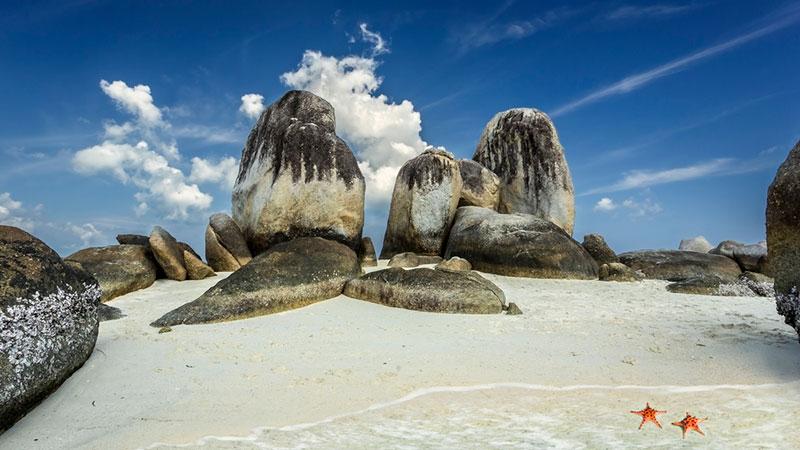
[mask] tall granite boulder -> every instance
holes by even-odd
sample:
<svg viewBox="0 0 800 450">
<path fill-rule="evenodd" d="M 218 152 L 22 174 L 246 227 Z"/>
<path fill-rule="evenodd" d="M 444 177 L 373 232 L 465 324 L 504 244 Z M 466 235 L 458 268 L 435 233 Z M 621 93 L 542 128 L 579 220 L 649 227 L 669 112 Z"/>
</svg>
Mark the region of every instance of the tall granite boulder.
<svg viewBox="0 0 800 450">
<path fill-rule="evenodd" d="M 738 247 L 733 250 L 733 259 L 739 264 L 743 271 L 763 272 L 766 271 L 768 250 L 766 241 L 763 241 L 755 244 L 745 245 Z"/>
<path fill-rule="evenodd" d="M 584 236 L 584 239 L 582 245 L 597 263 L 599 267 L 605 264 L 619 263 L 619 260 L 616 254 L 605 241 L 604 237 L 598 234 L 589 234 Z"/>
<path fill-rule="evenodd" d="M 94 348 L 98 332 L 97 310 L 101 293 L 96 281 L 85 271 L 73 269 L 42 241 L 17 228 L 0 225 L 0 433 L 9 427 L 62 383 L 87 360 Z"/>
<path fill-rule="evenodd" d="M 457 209 L 462 189 L 462 183 L 459 164 L 449 152 L 436 149 L 430 149 L 405 163 L 399 172 L 394 185 L 388 221 L 381 254 L 381 259 L 387 259 L 398 253 L 411 252 L 423 255 L 441 255 L 446 241 L 448 232 Z"/>
<path fill-rule="evenodd" d="M 626 265 L 635 271 L 641 271 L 650 279 L 658 279 L 672 281 L 682 281 L 694 278 L 714 276 L 727 283 L 735 282 L 742 272 L 737 263 L 731 259 L 721 255 L 675 250 L 645 250 L 625 253 L 619 255 L 620 262 Z"/>
<path fill-rule="evenodd" d="M 800 333 L 800 282 L 800 142 L 798 142 L 779 168 L 768 190 L 766 215 L 767 242 L 769 257 L 769 265 L 775 288 L 778 312 L 783 315 L 787 324 L 793 327 Z"/>
<path fill-rule="evenodd" d="M 480 164 L 472 160 L 463 159 L 458 161 L 462 180 L 462 188 L 461 195 L 458 206 L 477 206 L 497 210 L 500 199 L 500 180 L 498 176 Z"/>
<path fill-rule="evenodd" d="M 102 292 L 101 301 L 105 302 L 122 295 L 148 287 L 155 282 L 157 274 L 157 267 L 151 256 L 149 249 L 142 245 L 112 245 L 114 246 L 87 248 L 66 257 L 64 261 L 70 264 L 75 264 L 92 275 L 98 282 Z"/>
<path fill-rule="evenodd" d="M 347 281 L 361 275 L 362 271 L 356 253 L 348 247 L 340 243 L 319 238 L 299 238 L 291 241 L 274 245 L 270 249 L 254 258 L 251 262 L 218 283 L 197 299 L 169 312 L 151 324 L 155 327 L 228 321 L 275 313 L 297 308 L 340 295 Z"/>
<path fill-rule="evenodd" d="M 531 214 L 554 223 L 571 235 L 574 227 L 574 189 L 568 165 L 554 125 L 546 114 L 535 109 L 522 108 L 510 110 L 496 114 L 485 127 L 474 154 L 473 159 L 495 173 L 500 179 L 500 191 L 499 212 Z"/>
<path fill-rule="evenodd" d="M 533 215 L 527 214 L 501 214 L 485 208 L 473 207 L 460 207 L 451 230 L 444 258 L 458 256 L 469 261 L 475 270 L 503 275 L 540 278 L 598 279 L 598 265 L 586 250 L 559 226 Z"/>
<path fill-rule="evenodd" d="M 252 256 L 245 239 L 239 227 L 231 217 L 223 213 L 218 213 L 211 216 L 205 234 L 205 253 L 208 264 L 216 271 L 234 271 L 251 261 Z"/>
<path fill-rule="evenodd" d="M 695 237 L 681 240 L 679 246 L 679 250 L 686 251 L 690 251 L 702 253 L 708 253 L 712 248 L 711 244 L 707 240 L 704 236 L 697 236 Z"/>
<path fill-rule="evenodd" d="M 355 158 L 345 142 L 336 136 L 334 109 L 327 101 L 307 91 L 290 91 L 263 112 L 249 136 L 242 154 L 238 176 L 232 194 L 232 218 L 239 226 L 253 254 L 259 254 L 274 244 L 300 237 L 319 237 L 344 243 L 355 251 L 359 250 L 364 219 L 364 203 L 365 183 Z"/>
<path fill-rule="evenodd" d="M 349 281 L 345 286 L 344 294 L 350 297 L 399 308 L 431 312 L 475 314 L 500 314 L 505 304 L 505 295 L 501 289 L 475 272 L 424 268 L 407 270 L 400 268 L 391 268 L 373 272 Z"/>
<path fill-rule="evenodd" d="M 155 226 L 152 231 L 149 240 L 150 248 L 157 262 L 165 273 L 167 278 L 178 281 L 184 281 L 187 277 L 187 273 L 183 256 L 184 249 L 180 246 L 177 240 L 168 232 L 159 226 Z"/>
</svg>

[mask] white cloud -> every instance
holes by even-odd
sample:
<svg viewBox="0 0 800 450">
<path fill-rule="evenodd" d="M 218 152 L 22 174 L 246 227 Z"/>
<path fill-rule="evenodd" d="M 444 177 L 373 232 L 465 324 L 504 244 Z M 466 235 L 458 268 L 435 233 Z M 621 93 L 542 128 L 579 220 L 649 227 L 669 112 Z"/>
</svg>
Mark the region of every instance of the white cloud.
<svg viewBox="0 0 800 450">
<path fill-rule="evenodd" d="M 146 142 L 141 141 L 135 145 L 114 143 L 109 141 L 105 141 L 100 144 L 76 152 L 72 162 L 74 169 L 81 174 L 90 175 L 107 172 L 112 174 L 123 183 L 131 183 L 143 190 L 137 197 L 137 201 L 143 198 L 154 199 L 160 202 L 168 212 L 168 218 L 179 219 L 187 218 L 191 209 L 202 211 L 209 207 L 213 199 L 210 195 L 201 192 L 196 184 L 188 184 L 181 170 L 170 166 L 168 161 L 161 155 L 151 150 Z"/>
<path fill-rule="evenodd" d="M 579 10 L 562 7 L 551 10 L 531 19 L 502 22 L 498 20 L 514 2 L 505 2 L 493 15 L 480 22 L 466 25 L 454 34 L 454 39 L 462 53 L 477 48 L 508 40 L 518 40 L 557 25 L 577 14 Z"/>
<path fill-rule="evenodd" d="M 645 6 L 635 5 L 627 5 L 621 6 L 606 14 L 604 18 L 608 20 L 630 20 L 652 18 L 663 18 L 678 15 L 698 8 L 704 5 L 698 4 L 658 4 Z"/>
<path fill-rule="evenodd" d="M 662 207 L 657 203 L 648 198 L 646 198 L 640 201 L 637 201 L 632 198 L 629 198 L 623 201 L 622 206 L 627 209 L 630 210 L 633 217 L 643 217 L 655 215 L 663 211 Z"/>
<path fill-rule="evenodd" d="M 372 57 L 391 52 L 390 51 L 387 44 L 379 33 L 370 31 L 366 23 L 362 23 L 358 26 L 361 32 L 362 39 L 366 42 L 372 44 Z"/>
<path fill-rule="evenodd" d="M 130 87 L 123 81 L 115 81 L 110 83 L 105 80 L 100 80 L 100 88 L 121 107 L 136 117 L 142 125 L 152 127 L 162 125 L 162 114 L 159 108 L 154 105 L 150 87 L 146 85 L 138 85 Z"/>
<path fill-rule="evenodd" d="M 385 95 L 376 93 L 383 80 L 375 74 L 378 63 L 375 59 L 352 56 L 340 58 L 325 56 L 319 52 L 310 50 L 305 52 L 296 71 L 284 73 L 281 77 L 282 82 L 291 88 L 307 90 L 329 101 L 335 109 L 337 134 L 350 144 L 367 182 L 367 202 L 388 202 L 398 169 L 409 159 L 421 153 L 429 145 L 421 139 L 421 117 L 409 100 L 393 104 Z"/>
<path fill-rule="evenodd" d="M 753 31 L 746 33 L 724 42 L 676 59 L 646 71 L 628 76 L 612 84 L 592 92 L 581 98 L 558 107 L 551 113 L 551 117 L 556 117 L 570 112 L 592 103 L 602 100 L 608 97 L 629 93 L 663 77 L 673 74 L 684 69 L 688 66 L 727 51 L 775 32 L 794 24 L 800 19 L 800 5 L 795 5 L 778 15 L 777 19 Z"/>
<path fill-rule="evenodd" d="M 81 240 L 84 247 L 100 244 L 106 242 L 107 240 L 104 234 L 96 228 L 96 226 L 90 223 L 86 223 L 81 225 L 75 225 L 67 222 L 66 226 L 67 230 Z"/>
<path fill-rule="evenodd" d="M 625 174 L 622 179 L 611 185 L 590 190 L 583 195 L 621 191 L 680 181 L 685 181 L 712 175 L 717 175 L 725 173 L 741 173 L 742 168 L 733 165 L 734 160 L 729 158 L 723 158 L 688 166 L 657 171 L 645 170 L 634 170 Z"/>
<path fill-rule="evenodd" d="M 605 212 L 609 212 L 615 210 L 617 207 L 613 200 L 607 197 L 604 197 L 599 200 L 594 207 L 594 211 Z"/>
<path fill-rule="evenodd" d="M 189 180 L 198 183 L 219 183 L 222 188 L 228 191 L 232 189 L 238 174 L 239 165 L 237 160 L 232 157 L 227 157 L 216 162 L 196 157 L 192 158 L 192 167 Z"/>
<path fill-rule="evenodd" d="M 10 193 L 6 192 L 0 194 L 0 224 L 17 227 L 30 232 L 33 231 L 36 226 L 36 222 L 31 218 L 27 216 L 26 212 L 23 208 L 22 202 L 13 199 Z"/>
<path fill-rule="evenodd" d="M 239 111 L 243 113 L 248 117 L 252 119 L 257 119 L 264 110 L 265 108 L 263 103 L 264 97 L 259 94 L 252 93 L 250 94 L 246 94 L 241 97 L 241 104 Z"/>
</svg>

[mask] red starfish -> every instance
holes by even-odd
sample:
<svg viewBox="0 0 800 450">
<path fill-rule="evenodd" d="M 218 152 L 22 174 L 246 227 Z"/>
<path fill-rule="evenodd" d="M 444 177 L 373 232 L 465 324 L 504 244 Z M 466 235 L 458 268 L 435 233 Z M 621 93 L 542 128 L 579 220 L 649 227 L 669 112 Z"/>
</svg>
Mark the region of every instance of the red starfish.
<svg viewBox="0 0 800 450">
<path fill-rule="evenodd" d="M 683 434 L 684 439 L 687 431 L 693 430 L 702 435 L 705 436 L 704 432 L 699 428 L 699 423 L 706 421 L 709 418 L 700 419 L 691 415 L 687 412 L 685 418 L 681 421 L 672 423 L 672 425 L 677 426 L 682 428 Z"/>
<path fill-rule="evenodd" d="M 640 424 L 639 429 L 641 430 L 646 422 L 652 422 L 660 428 L 663 428 L 657 419 L 657 414 L 665 413 L 668 411 L 662 411 L 651 408 L 648 401 L 645 409 L 638 411 L 630 411 L 631 413 L 639 415 L 642 417 L 642 421 Z"/>
</svg>

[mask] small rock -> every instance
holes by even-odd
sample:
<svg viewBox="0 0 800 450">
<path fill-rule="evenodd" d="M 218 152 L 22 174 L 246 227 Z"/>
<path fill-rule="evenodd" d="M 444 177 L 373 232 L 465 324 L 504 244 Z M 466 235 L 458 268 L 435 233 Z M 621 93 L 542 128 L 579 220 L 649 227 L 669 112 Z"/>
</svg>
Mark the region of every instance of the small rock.
<svg viewBox="0 0 800 450">
<path fill-rule="evenodd" d="M 515 303 L 511 302 L 510 304 L 509 302 L 506 310 L 506 314 L 509 315 L 522 315 L 523 313 L 522 311 Z"/>
<path fill-rule="evenodd" d="M 442 258 L 438 256 L 418 255 L 411 252 L 395 254 L 388 262 L 388 267 L 410 268 L 425 264 L 437 264 L 442 262 Z"/>
<path fill-rule="evenodd" d="M 627 282 L 633 282 L 642 280 L 644 277 L 638 272 L 621 263 L 610 263 L 600 266 L 599 273 L 599 279 L 602 281 Z"/>
<path fill-rule="evenodd" d="M 434 267 L 437 269 L 447 270 L 462 271 L 470 271 L 472 267 L 470 263 L 465 259 L 458 257 L 453 257 L 439 263 Z"/>
<path fill-rule="evenodd" d="M 167 333 L 173 331 L 171 327 L 167 326 L 163 326 L 165 327 L 161 327 L 158 331 L 159 334 Z"/>
</svg>

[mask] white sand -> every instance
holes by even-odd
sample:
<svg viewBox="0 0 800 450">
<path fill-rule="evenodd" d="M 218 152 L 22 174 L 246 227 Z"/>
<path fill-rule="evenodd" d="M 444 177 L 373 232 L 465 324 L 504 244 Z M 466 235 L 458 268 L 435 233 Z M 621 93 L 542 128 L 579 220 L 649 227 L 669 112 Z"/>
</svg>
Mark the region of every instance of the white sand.
<svg viewBox="0 0 800 450">
<path fill-rule="evenodd" d="M 479 316 L 432 314 L 395 309 L 342 297 L 285 313 L 220 324 L 180 326 L 163 335 L 147 324 L 166 312 L 199 296 L 220 278 L 180 283 L 165 281 L 113 301 L 128 317 L 102 323 L 96 349 L 90 360 L 59 389 L 0 438 L 0 448 L 140 448 L 159 443 L 226 448 L 261 446 L 287 448 L 364 448 L 393 446 L 402 442 L 411 447 L 615 447 L 627 444 L 670 447 L 699 444 L 720 448 L 755 445 L 791 449 L 800 424 L 800 348 L 793 330 L 783 324 L 771 299 L 694 296 L 667 293 L 663 282 L 623 283 L 523 279 L 486 275 L 523 309 L 523 316 Z M 681 442 L 679 430 L 668 423 L 681 419 L 684 410 L 711 418 L 703 426 L 708 436 L 691 435 Z M 629 409 L 640 409 L 646 400 L 670 413 L 661 417 L 664 431 L 649 425 L 642 432 Z M 447 386 L 477 386 L 460 392 L 448 392 Z M 301 426 L 339 415 L 345 416 L 315 425 Z M 358 414 L 367 407 L 393 402 Z M 203 436 L 228 436 L 222 440 Z"/>
</svg>

